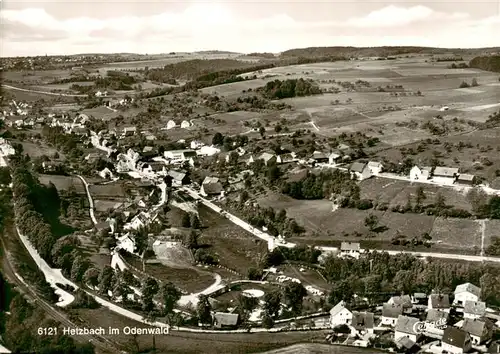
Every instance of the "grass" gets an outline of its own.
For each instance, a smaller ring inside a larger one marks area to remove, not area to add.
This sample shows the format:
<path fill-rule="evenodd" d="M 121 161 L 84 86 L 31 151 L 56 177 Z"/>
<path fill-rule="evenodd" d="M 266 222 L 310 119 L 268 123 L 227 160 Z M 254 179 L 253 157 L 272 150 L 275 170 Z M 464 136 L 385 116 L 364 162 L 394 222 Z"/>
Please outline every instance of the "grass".
<path fill-rule="evenodd" d="M 126 197 L 125 191 L 122 184 L 119 182 L 117 183 L 112 183 L 104 185 L 93 185 L 89 186 L 89 190 L 93 198 L 118 197 Z"/>
<path fill-rule="evenodd" d="M 209 250 L 217 255 L 220 263 L 221 264 L 234 269 L 242 274 L 246 274 L 249 267 L 256 266 L 260 256 L 267 248 L 266 244 L 230 221 L 209 209 L 202 204 L 199 208 L 199 213 L 200 219 L 204 228 L 199 239 L 199 243 L 208 245 Z"/>
<path fill-rule="evenodd" d="M 30 157 L 34 158 L 35 157 L 46 156 L 50 157 L 54 155 L 57 151 L 60 154 L 55 148 L 47 146 L 48 145 L 42 145 L 24 141 L 22 141 L 21 143 L 23 147 L 23 153 L 30 155 Z M 19 141 L 14 142 L 19 143 Z"/>
<path fill-rule="evenodd" d="M 255 353 L 285 347 L 293 344 L 314 342 L 323 343 L 328 331 L 292 332 L 287 332 L 276 334 L 261 333 L 257 334 L 227 334 L 195 333 L 171 331 L 169 335 L 155 336 L 156 347 L 159 353 L 181 353 L 185 354 L 194 353 L 218 354 L 223 353 L 233 354 L 242 353 Z M 147 328 L 148 326 L 116 314 L 105 308 L 95 309 L 96 310 L 84 309 L 73 310 L 74 313 L 86 323 L 88 327 L 119 328 L 120 334 L 116 335 L 106 335 L 109 339 L 121 343 L 129 350 L 134 350 L 145 351 L 152 348 L 153 337 L 149 335 L 136 336 L 137 346 L 132 337 L 123 334 L 123 328 L 126 326 L 140 328 Z"/>
<path fill-rule="evenodd" d="M 316 271 L 308 269 L 301 271 L 299 266 L 289 265 L 285 265 L 280 267 L 280 271 L 282 271 L 284 275 L 291 277 L 296 278 L 300 280 L 304 286 L 311 285 L 323 291 L 327 291 L 331 290 L 331 285 L 319 275 Z M 267 279 L 273 279 L 272 278 Z"/>
<path fill-rule="evenodd" d="M 76 177 L 67 176 L 53 175 L 40 174 L 39 179 L 40 183 L 47 185 L 52 182 L 58 190 L 67 190 L 73 186 L 78 194 L 85 194 L 85 190 L 81 180 Z"/>

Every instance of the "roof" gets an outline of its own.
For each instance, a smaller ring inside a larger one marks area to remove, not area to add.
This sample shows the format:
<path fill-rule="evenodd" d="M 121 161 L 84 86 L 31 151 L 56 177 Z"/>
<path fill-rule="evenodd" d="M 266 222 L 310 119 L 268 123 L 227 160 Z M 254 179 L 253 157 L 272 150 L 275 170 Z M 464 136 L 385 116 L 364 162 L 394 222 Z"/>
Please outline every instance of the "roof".
<path fill-rule="evenodd" d="M 218 177 L 214 177 L 209 176 L 205 177 L 205 178 L 202 183 L 204 186 L 204 184 L 215 183 L 219 182 L 219 178 Z"/>
<path fill-rule="evenodd" d="M 131 131 L 135 131 L 138 129 L 134 126 L 130 126 L 132 127 L 124 127 L 123 130 L 124 132 Z"/>
<path fill-rule="evenodd" d="M 354 311 L 353 314 L 352 322 L 352 326 L 353 326 L 358 329 L 363 328 L 373 328 L 374 326 L 374 314 L 370 312 L 362 312 Z"/>
<path fill-rule="evenodd" d="M 341 301 L 335 305 L 330 311 L 330 315 L 333 316 L 337 315 L 339 313 L 343 310 L 346 309 L 348 310 L 347 306 L 346 308 L 346 303 L 343 301 Z"/>
<path fill-rule="evenodd" d="M 259 159 L 265 160 L 263 161 L 266 162 L 266 163 L 274 157 L 275 157 L 275 155 L 268 153 L 265 152 L 263 153 L 259 156 Z"/>
<path fill-rule="evenodd" d="M 347 145 L 342 143 L 343 144 L 339 144 L 337 148 L 337 149 L 341 150 L 350 149 L 350 146 Z"/>
<path fill-rule="evenodd" d="M 355 162 L 350 166 L 349 170 L 353 172 L 355 172 L 362 173 L 366 165 L 365 163 L 359 162 Z"/>
<path fill-rule="evenodd" d="M 436 322 L 440 320 L 445 319 L 447 320 L 449 315 L 447 312 L 438 310 L 439 309 L 429 309 L 427 313 L 426 320 L 428 322 Z"/>
<path fill-rule="evenodd" d="M 496 354 L 500 353 L 500 343 L 496 342 L 495 342 L 491 344 L 488 349 L 488 353 L 492 354 Z"/>
<path fill-rule="evenodd" d="M 432 308 L 440 308 L 445 309 L 450 308 L 449 296 L 446 294 L 431 294 L 429 297 L 430 302 L 432 306 Z"/>
<path fill-rule="evenodd" d="M 460 329 L 453 327 L 447 327 L 444 331 L 442 342 L 456 347 L 463 348 L 468 337 L 468 333 Z"/>
<path fill-rule="evenodd" d="M 399 338 L 396 344 L 399 348 L 404 348 L 408 349 L 408 350 L 412 348 L 416 343 L 406 336 L 402 336 L 404 337 Z"/>
<path fill-rule="evenodd" d="M 360 249 L 360 243 L 356 242 L 342 242 L 340 247 L 341 251 L 344 250 L 354 250 L 359 251 Z"/>
<path fill-rule="evenodd" d="M 341 156 L 340 152 L 332 152 L 331 154 L 330 152 L 329 158 L 336 159 L 341 157 Z"/>
<path fill-rule="evenodd" d="M 417 293 L 419 292 L 413 294 L 414 298 L 419 299 L 425 299 L 427 298 L 427 294 L 423 293 Z"/>
<path fill-rule="evenodd" d="M 412 307 L 413 305 L 411 299 L 409 295 L 404 295 L 400 296 L 395 296 L 391 297 L 389 301 L 393 300 L 392 301 L 392 303 L 399 305 L 401 305 L 404 307 Z"/>
<path fill-rule="evenodd" d="M 481 288 L 473 284 L 469 283 L 465 283 L 457 286 L 454 292 L 455 295 L 460 294 L 458 293 L 468 292 L 479 297 L 481 293 Z"/>
<path fill-rule="evenodd" d="M 223 189 L 222 185 L 218 182 L 214 183 L 207 183 L 202 185 L 202 186 L 204 193 L 209 194 L 220 194 L 223 190 Z"/>
<path fill-rule="evenodd" d="M 395 330 L 395 331 L 403 333 L 408 334 L 416 335 L 418 333 L 414 330 L 416 326 L 419 321 L 419 319 L 412 317 L 399 315 L 396 323 Z"/>
<path fill-rule="evenodd" d="M 161 171 L 162 171 L 165 166 L 166 165 L 162 162 L 150 162 L 148 163 L 152 170 L 156 172 Z"/>
<path fill-rule="evenodd" d="M 451 177 L 458 175 L 459 171 L 459 169 L 457 168 L 453 168 L 437 166 L 436 168 L 435 166 L 434 173 L 432 173 L 436 176 Z"/>
<path fill-rule="evenodd" d="M 150 152 L 154 151 L 155 148 L 151 146 L 145 146 L 142 151 L 143 153 Z"/>
<path fill-rule="evenodd" d="M 294 157 L 292 153 L 287 153 L 283 154 L 279 155 L 279 156 L 282 162 L 283 161 L 293 161 L 294 159 Z"/>
<path fill-rule="evenodd" d="M 214 318 L 217 323 L 217 324 L 221 325 L 232 326 L 237 325 L 239 315 L 237 314 L 229 313 L 217 312 L 214 314 Z"/>
<path fill-rule="evenodd" d="M 482 337 L 488 327 L 492 328 L 492 324 L 489 320 L 485 319 L 472 319 L 466 318 L 463 322 L 461 329 L 467 332 L 472 335 L 480 337 Z"/>
<path fill-rule="evenodd" d="M 311 158 L 316 159 L 328 159 L 328 157 L 325 153 L 318 151 L 314 151 Z"/>
<path fill-rule="evenodd" d="M 403 308 L 401 305 L 389 304 L 383 304 L 382 312 L 382 316 L 384 317 L 393 318 L 398 318 L 403 312 Z"/>
<path fill-rule="evenodd" d="M 468 174 L 461 174 L 458 176 L 458 180 L 464 181 L 468 181 L 473 182 L 475 177 L 474 175 Z"/>
<path fill-rule="evenodd" d="M 186 177 L 186 173 L 181 172 L 173 170 L 169 170 L 168 172 L 168 176 L 172 177 L 173 179 L 177 181 L 181 181 Z"/>
<path fill-rule="evenodd" d="M 376 168 L 381 168 L 383 167 L 382 163 L 374 161 L 369 161 L 367 165 L 369 166 L 367 167 Z"/>
<path fill-rule="evenodd" d="M 485 315 L 486 309 L 486 304 L 485 302 L 477 301 L 479 302 L 473 301 L 465 301 L 464 308 L 464 313 L 481 316 Z"/>

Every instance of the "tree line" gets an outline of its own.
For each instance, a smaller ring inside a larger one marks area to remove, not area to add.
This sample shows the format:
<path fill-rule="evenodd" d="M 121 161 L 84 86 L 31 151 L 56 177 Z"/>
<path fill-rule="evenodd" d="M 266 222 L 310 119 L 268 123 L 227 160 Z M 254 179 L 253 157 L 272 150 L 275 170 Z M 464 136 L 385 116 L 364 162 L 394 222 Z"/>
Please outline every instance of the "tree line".
<path fill-rule="evenodd" d="M 277 79 L 273 81 L 268 82 L 264 87 L 256 89 L 259 93 L 260 91 L 264 97 L 270 99 L 281 99 L 285 98 L 298 97 L 321 94 L 321 89 L 310 80 L 305 80 L 302 78 L 297 79 L 289 79 L 282 81 Z"/>

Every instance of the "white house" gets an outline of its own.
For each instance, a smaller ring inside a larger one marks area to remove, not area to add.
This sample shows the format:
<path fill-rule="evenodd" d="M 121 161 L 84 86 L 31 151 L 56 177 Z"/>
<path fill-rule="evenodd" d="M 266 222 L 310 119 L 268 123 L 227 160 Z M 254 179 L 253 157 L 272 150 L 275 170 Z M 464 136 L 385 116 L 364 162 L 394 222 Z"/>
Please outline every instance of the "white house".
<path fill-rule="evenodd" d="M 449 296 L 446 294 L 431 294 L 428 299 L 428 309 L 437 309 L 443 311 L 448 312 L 450 311 L 450 307 Z"/>
<path fill-rule="evenodd" d="M 176 121 L 171 120 L 170 119 L 167 123 L 166 129 L 169 130 L 174 128 L 178 125 L 174 122 Z"/>
<path fill-rule="evenodd" d="M 492 338 L 493 328 L 493 323 L 486 319 L 482 320 L 476 319 L 470 319 L 466 318 L 462 324 L 461 329 L 469 334 L 471 338 L 473 345 L 480 345 Z"/>
<path fill-rule="evenodd" d="M 481 288 L 480 288 L 473 284 L 469 283 L 465 283 L 457 286 L 454 292 L 454 298 L 453 305 L 460 306 L 464 306 L 466 301 L 479 301 L 481 292 Z"/>
<path fill-rule="evenodd" d="M 190 160 L 192 158 L 196 157 L 197 153 L 193 150 L 187 149 L 183 149 L 185 150 L 175 150 L 165 151 L 164 154 L 165 159 L 166 159 L 170 161 L 170 163 L 182 163 L 182 162 Z"/>
<path fill-rule="evenodd" d="M 191 123 L 189 121 L 185 120 L 184 119 L 181 123 L 180 127 L 183 129 L 189 128 L 191 125 Z"/>
<path fill-rule="evenodd" d="M 354 162 L 349 168 L 349 172 L 350 172 L 352 177 L 355 178 L 360 181 L 371 177 L 372 175 L 366 163 L 358 162 Z"/>
<path fill-rule="evenodd" d="M 340 252 L 339 257 L 344 257 L 349 256 L 358 259 L 362 250 L 361 251 L 360 244 L 361 243 L 355 242 L 341 242 Z"/>
<path fill-rule="evenodd" d="M 202 146 L 196 151 L 197 155 L 202 156 L 212 156 L 217 154 L 221 152 L 221 150 L 213 146 Z"/>
<path fill-rule="evenodd" d="M 420 168 L 418 166 L 414 166 L 410 171 L 410 180 L 413 181 L 426 181 L 430 179 L 432 170 L 430 167 L 426 167 Z"/>
<path fill-rule="evenodd" d="M 351 323 L 353 317 L 353 313 L 348 309 L 345 302 L 341 301 L 333 307 L 330 311 L 330 323 L 332 327 L 332 328 L 337 326 L 340 325 L 347 325 Z"/>
<path fill-rule="evenodd" d="M 389 304 L 383 304 L 381 321 L 381 325 L 388 326 L 395 326 L 397 321 L 398 317 L 403 314 L 403 308 L 401 305 Z"/>
<path fill-rule="evenodd" d="M 195 140 L 191 141 L 190 145 L 191 149 L 195 149 L 194 150 L 202 148 L 202 147 L 206 145 L 203 142 Z"/>
<path fill-rule="evenodd" d="M 15 154 L 15 150 L 8 142 L 8 141 L 3 138 L 0 138 L 0 152 L 2 156 L 6 156 L 13 155 Z"/>
<path fill-rule="evenodd" d="M 328 157 L 329 164 L 331 165 L 335 165 L 341 161 L 342 159 L 342 154 L 341 156 L 340 152 L 332 152 Z"/>
<path fill-rule="evenodd" d="M 374 161 L 369 161 L 367 165 L 367 166 L 369 170 L 372 175 L 378 175 L 383 170 L 383 166 L 382 163 Z"/>
<path fill-rule="evenodd" d="M 135 246 L 135 242 L 132 239 L 128 233 L 118 238 L 117 239 L 117 248 L 126 250 L 127 252 L 134 253 Z"/>
<path fill-rule="evenodd" d="M 403 313 L 409 314 L 412 312 L 413 308 L 413 304 L 409 295 L 404 295 L 400 296 L 394 296 L 390 298 L 387 302 L 388 304 L 393 305 L 399 305 L 403 307 Z"/>
<path fill-rule="evenodd" d="M 459 169 L 457 168 L 450 168 L 448 167 L 436 166 L 433 172 L 433 181 L 439 183 L 448 185 L 452 185 L 456 180 L 459 174 Z"/>
<path fill-rule="evenodd" d="M 151 217 L 149 213 L 145 212 L 142 211 L 133 218 L 130 223 L 125 224 L 123 228 L 125 229 L 123 230 L 136 230 L 149 224 Z"/>
<path fill-rule="evenodd" d="M 394 337 L 394 341 L 396 342 L 403 337 L 407 337 L 414 342 L 418 341 L 422 334 L 416 331 L 417 325 L 419 321 L 417 318 L 400 315 L 397 319 L 395 328 Z"/>
<path fill-rule="evenodd" d="M 452 354 L 459 354 L 466 353 L 471 350 L 472 346 L 472 341 L 470 335 L 466 332 L 460 329 L 454 327 L 448 326 L 444 331 L 442 342 L 442 351 Z"/>
<path fill-rule="evenodd" d="M 486 315 L 486 303 L 484 302 L 478 301 L 474 301 L 466 300 L 464 306 L 464 318 L 469 319 L 478 319 Z"/>
<path fill-rule="evenodd" d="M 264 162 L 264 163 L 266 166 L 274 161 L 276 162 L 276 156 L 273 154 L 267 153 L 265 152 L 261 154 L 258 159 L 262 159 Z"/>

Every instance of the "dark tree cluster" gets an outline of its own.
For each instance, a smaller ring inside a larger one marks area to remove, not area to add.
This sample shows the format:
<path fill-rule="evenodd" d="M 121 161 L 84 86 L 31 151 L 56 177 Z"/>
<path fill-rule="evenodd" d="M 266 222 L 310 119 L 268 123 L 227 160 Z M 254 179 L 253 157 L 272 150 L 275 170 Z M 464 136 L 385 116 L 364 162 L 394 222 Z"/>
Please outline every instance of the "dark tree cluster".
<path fill-rule="evenodd" d="M 57 148 L 62 150 L 66 154 L 76 157 L 80 157 L 84 152 L 77 146 L 80 142 L 80 138 L 76 135 L 72 134 L 65 134 L 62 127 L 56 127 L 44 126 L 42 130 L 42 134 L 45 140 Z"/>
<path fill-rule="evenodd" d="M 312 81 L 301 78 L 297 79 L 289 79 L 282 81 L 277 79 L 269 82 L 263 87 L 256 90 L 262 92 L 263 96 L 269 99 L 281 99 L 286 98 L 306 96 L 320 94 L 322 93 L 319 87 L 315 85 Z"/>
<path fill-rule="evenodd" d="M 500 55 L 490 55 L 488 56 L 480 56 L 473 58 L 469 63 L 470 68 L 475 68 L 488 71 L 496 72 L 500 72 Z"/>

